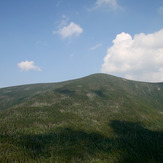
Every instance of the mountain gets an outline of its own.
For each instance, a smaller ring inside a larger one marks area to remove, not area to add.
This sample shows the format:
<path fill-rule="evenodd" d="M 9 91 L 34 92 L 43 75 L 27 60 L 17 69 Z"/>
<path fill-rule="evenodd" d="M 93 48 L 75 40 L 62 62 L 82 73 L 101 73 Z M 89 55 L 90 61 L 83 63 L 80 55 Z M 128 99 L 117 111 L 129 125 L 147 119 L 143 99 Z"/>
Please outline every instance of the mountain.
<path fill-rule="evenodd" d="M 37 84 L 19 86 L 4 88 L 0 89 L 0 162 L 163 162 L 163 83 L 149 83 L 132 81 L 104 74 L 94 74 L 83 78 L 59 83 Z"/>

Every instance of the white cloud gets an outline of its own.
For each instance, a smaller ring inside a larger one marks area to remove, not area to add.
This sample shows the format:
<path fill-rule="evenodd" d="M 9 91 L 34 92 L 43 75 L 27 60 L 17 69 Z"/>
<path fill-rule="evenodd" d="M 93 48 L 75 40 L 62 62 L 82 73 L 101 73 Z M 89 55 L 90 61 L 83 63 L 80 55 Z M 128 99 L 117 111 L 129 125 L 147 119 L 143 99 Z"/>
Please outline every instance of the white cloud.
<path fill-rule="evenodd" d="M 98 8 L 104 5 L 107 5 L 114 9 L 115 9 L 119 8 L 119 6 L 117 2 L 117 0 L 96 0 L 95 7 L 96 8 Z"/>
<path fill-rule="evenodd" d="M 150 81 L 152 82 L 163 81 L 163 29 L 161 29 L 161 30 L 154 33 L 148 34 L 141 33 L 136 35 L 132 38 L 133 37 L 129 34 L 124 32 L 120 34 L 118 34 L 113 42 L 113 46 L 108 49 L 107 54 L 104 59 L 104 63 L 103 63 L 101 71 L 105 73 L 107 73 L 119 76 L 130 79 L 144 81 Z"/>
<path fill-rule="evenodd" d="M 163 15 L 163 6 L 161 6 L 158 11 L 159 13 L 159 14 Z"/>
<path fill-rule="evenodd" d="M 18 62 L 18 66 L 21 70 L 22 71 L 29 71 L 30 70 L 41 71 L 41 69 L 34 64 L 34 61 L 23 61 L 19 63 Z"/>
<path fill-rule="evenodd" d="M 90 50 L 94 50 L 102 46 L 102 44 L 100 43 L 98 44 L 97 44 L 94 46 L 90 48 Z"/>
<path fill-rule="evenodd" d="M 83 29 L 79 26 L 81 25 L 76 24 L 73 22 L 70 23 L 70 24 L 66 26 L 60 27 L 58 31 L 53 31 L 53 34 L 59 34 L 63 39 L 74 36 L 75 37 L 79 36 L 83 31 Z"/>

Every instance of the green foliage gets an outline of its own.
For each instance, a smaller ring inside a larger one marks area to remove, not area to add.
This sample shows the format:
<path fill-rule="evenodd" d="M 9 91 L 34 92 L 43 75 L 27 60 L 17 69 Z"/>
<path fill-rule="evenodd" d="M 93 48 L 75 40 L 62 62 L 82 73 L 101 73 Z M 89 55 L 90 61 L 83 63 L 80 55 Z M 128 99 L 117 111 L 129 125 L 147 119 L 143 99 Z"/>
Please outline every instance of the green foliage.
<path fill-rule="evenodd" d="M 163 162 L 163 83 L 147 83 L 131 81 L 103 74 L 96 74 L 84 78 L 60 83 L 42 84 L 20 86 L 0 89 L 0 162 L 77 162 Z"/>

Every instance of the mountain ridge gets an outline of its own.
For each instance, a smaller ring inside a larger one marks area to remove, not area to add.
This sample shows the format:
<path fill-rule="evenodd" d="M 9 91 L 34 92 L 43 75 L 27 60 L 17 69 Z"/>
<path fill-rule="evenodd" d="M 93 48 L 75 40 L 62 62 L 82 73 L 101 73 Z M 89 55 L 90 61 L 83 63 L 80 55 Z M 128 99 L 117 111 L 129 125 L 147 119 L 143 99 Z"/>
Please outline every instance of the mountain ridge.
<path fill-rule="evenodd" d="M 1 153 L 0 158 L 0 162 L 31 162 L 108 162 L 161 162 L 163 158 L 163 83 L 149 83 L 132 81 L 104 74 L 94 74 L 83 78 L 56 83 L 39 84 L 18 86 L 0 89 L 0 149 Z"/>
<path fill-rule="evenodd" d="M 47 84 L 55 84 L 62 83 L 66 82 L 73 81 L 89 77 L 98 76 L 108 76 L 113 77 L 119 79 L 121 79 L 125 81 L 130 81 L 142 83 L 155 84 L 163 84 L 163 82 L 154 82 L 142 81 L 129 79 L 121 77 L 119 77 L 117 76 L 104 73 L 96 73 L 92 74 L 85 76 L 77 78 L 67 80 L 56 82 L 52 82 L 38 83 L 21 84 L 19 85 L 13 85 L 0 88 L 0 89 L 4 89 L 8 88 L 17 87 L 30 85 L 34 85 Z"/>
<path fill-rule="evenodd" d="M 103 88 L 103 92 L 106 88 L 105 89 L 104 87 L 106 87 L 111 90 L 113 89 L 117 91 L 118 89 L 122 91 L 127 91 L 127 93 L 131 93 L 131 91 L 134 95 L 135 93 L 139 94 L 144 91 L 147 93 L 152 95 L 151 91 L 152 92 L 159 95 L 160 96 L 162 92 L 163 88 L 163 83 L 151 83 L 128 80 L 123 78 L 116 77 L 111 75 L 103 74 L 97 73 L 99 74 L 94 74 L 81 78 L 72 80 L 64 81 L 66 82 L 50 83 L 44 83 L 32 84 L 9 87 L 0 89 L 0 103 L 2 107 L 2 101 L 6 100 L 5 99 L 5 96 L 8 97 L 8 102 L 10 102 L 10 95 L 13 99 L 13 93 L 18 95 L 19 96 L 18 100 L 23 100 L 23 98 L 27 100 L 27 98 L 36 96 L 37 95 L 45 93 L 53 89 L 60 87 L 65 87 L 67 86 L 71 88 L 69 89 L 80 89 L 76 87 L 78 84 L 79 88 L 80 86 L 85 87 L 96 90 L 95 87 L 99 88 L 97 89 L 102 89 L 103 86 Z M 102 90 L 99 90 L 99 94 L 101 92 L 102 94 Z M 90 92 L 86 92 L 84 93 L 88 93 Z M 163 96 L 159 97 L 159 98 L 163 97 Z M 64 94 L 63 92 L 60 93 Z"/>

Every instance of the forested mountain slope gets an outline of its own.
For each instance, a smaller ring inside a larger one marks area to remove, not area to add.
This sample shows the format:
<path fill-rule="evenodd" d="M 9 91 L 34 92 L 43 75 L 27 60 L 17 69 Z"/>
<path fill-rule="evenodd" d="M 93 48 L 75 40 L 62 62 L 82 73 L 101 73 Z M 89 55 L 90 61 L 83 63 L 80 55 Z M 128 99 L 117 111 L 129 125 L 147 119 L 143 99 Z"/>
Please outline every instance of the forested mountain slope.
<path fill-rule="evenodd" d="M 129 162 L 133 161 L 138 162 L 159 162 L 163 161 L 163 83 L 149 83 L 132 81 L 104 74 L 95 74 L 83 78 L 59 83 L 38 84 L 18 86 L 0 89 L 0 162 L 72 162 Z"/>

